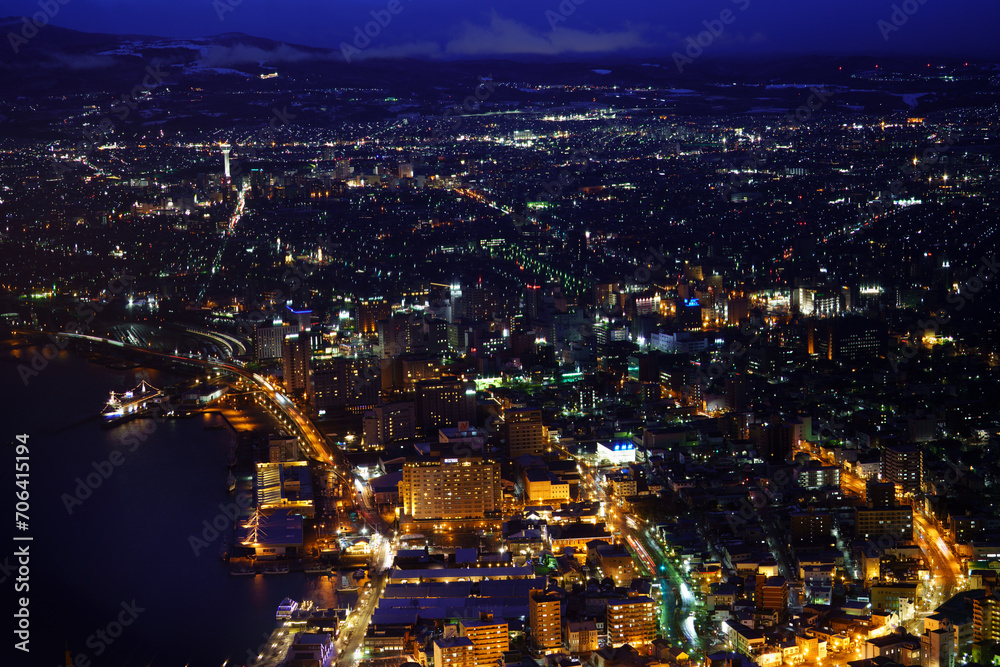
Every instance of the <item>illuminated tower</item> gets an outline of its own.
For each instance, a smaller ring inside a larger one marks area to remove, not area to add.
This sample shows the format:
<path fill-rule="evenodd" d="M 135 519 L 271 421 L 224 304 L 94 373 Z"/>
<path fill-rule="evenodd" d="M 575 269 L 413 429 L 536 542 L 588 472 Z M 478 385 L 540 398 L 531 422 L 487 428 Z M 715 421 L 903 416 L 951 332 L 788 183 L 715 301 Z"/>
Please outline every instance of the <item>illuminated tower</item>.
<path fill-rule="evenodd" d="M 230 178 L 230 157 L 231 146 L 227 144 L 222 144 L 221 148 L 223 156 L 224 170 L 224 176 L 228 182 Z"/>

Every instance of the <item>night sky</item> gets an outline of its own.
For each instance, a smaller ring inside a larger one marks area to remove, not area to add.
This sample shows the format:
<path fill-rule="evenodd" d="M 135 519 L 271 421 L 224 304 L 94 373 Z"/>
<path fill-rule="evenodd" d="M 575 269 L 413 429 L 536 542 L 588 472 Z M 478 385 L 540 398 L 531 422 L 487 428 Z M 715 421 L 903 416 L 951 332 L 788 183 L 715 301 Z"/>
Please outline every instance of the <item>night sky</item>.
<path fill-rule="evenodd" d="M 702 22 L 716 20 L 728 9 L 730 22 L 709 47 L 713 55 L 795 53 L 891 53 L 999 57 L 1000 47 L 995 33 L 1000 21 L 1000 2 L 993 0 L 515 0 L 489 3 L 473 0 L 396 0 L 399 11 L 366 47 L 365 55 L 398 55 L 424 57 L 464 57 L 538 54 L 566 56 L 605 53 L 668 55 L 685 46 L 686 38 L 706 29 Z M 335 48 L 354 39 L 355 27 L 372 20 L 371 10 L 386 10 L 389 0 L 67 0 L 52 21 L 55 25 L 87 31 L 191 37 L 238 32 L 299 44 Z M 3 14 L 28 16 L 38 11 L 38 0 L 5 0 Z"/>

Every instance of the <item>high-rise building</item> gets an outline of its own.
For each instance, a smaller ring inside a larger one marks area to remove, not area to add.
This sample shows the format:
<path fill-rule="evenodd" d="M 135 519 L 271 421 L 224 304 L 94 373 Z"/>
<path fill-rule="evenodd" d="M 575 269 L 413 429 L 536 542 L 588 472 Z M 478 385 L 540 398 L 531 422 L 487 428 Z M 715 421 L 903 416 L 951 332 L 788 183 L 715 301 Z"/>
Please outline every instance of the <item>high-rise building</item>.
<path fill-rule="evenodd" d="M 782 624 L 787 616 L 788 602 L 788 585 L 785 577 L 769 577 L 764 580 L 758 585 L 757 596 L 757 608 L 765 610 L 778 611 L 779 621 Z"/>
<path fill-rule="evenodd" d="M 529 598 L 529 618 L 532 647 L 537 654 L 544 655 L 560 652 L 562 644 L 562 629 L 561 596 L 555 592 L 546 592 L 539 590 L 533 590 Z"/>
<path fill-rule="evenodd" d="M 503 621 L 494 621 L 493 615 L 483 613 L 479 621 L 460 621 L 459 626 L 460 636 L 469 638 L 472 642 L 474 649 L 474 661 L 475 667 L 493 667 L 498 664 L 503 665 L 503 654 L 510 649 L 508 624 Z"/>
<path fill-rule="evenodd" d="M 728 325 L 737 325 L 749 317 L 750 307 L 750 302 L 748 298 L 744 297 L 735 297 L 728 299 L 727 306 Z"/>
<path fill-rule="evenodd" d="M 529 323 L 538 318 L 542 309 L 542 286 L 535 284 L 527 284 L 524 297 L 525 301 L 524 315 Z"/>
<path fill-rule="evenodd" d="M 939 627 L 932 629 L 926 628 L 921 636 L 921 642 L 920 663 L 921 667 L 955 667 L 956 650 L 955 643 L 955 632 L 950 622 L 946 619 Z"/>
<path fill-rule="evenodd" d="M 310 357 L 311 353 L 308 334 L 294 333 L 286 336 L 283 345 L 284 379 L 286 390 L 290 393 L 298 393 L 310 401 L 313 393 L 311 380 Z"/>
<path fill-rule="evenodd" d="M 313 405 L 319 410 L 329 410 L 337 408 L 345 408 L 356 413 L 373 409 L 379 402 L 381 383 L 381 370 L 379 359 L 371 356 L 363 357 L 336 357 L 315 361 L 312 369 L 314 396 Z"/>
<path fill-rule="evenodd" d="M 685 299 L 678 299 L 675 303 L 675 314 L 678 326 L 687 331 L 701 331 L 703 326 L 702 315 L 702 307 L 698 298 L 687 298 Z"/>
<path fill-rule="evenodd" d="M 832 516 L 826 512 L 816 512 L 810 507 L 809 511 L 790 514 L 791 526 L 791 543 L 793 547 L 806 547 L 823 548 L 828 547 L 833 543 L 832 530 Z"/>
<path fill-rule="evenodd" d="M 750 372 L 768 379 L 774 382 L 788 382 L 797 365 L 797 354 L 793 348 L 776 345 L 751 346 L 748 358 Z"/>
<path fill-rule="evenodd" d="M 452 637 L 450 638 L 438 638 L 433 641 L 434 667 L 476 667 L 474 646 L 472 640 L 467 637 Z"/>
<path fill-rule="evenodd" d="M 387 300 L 380 296 L 375 296 L 371 297 L 362 297 L 357 300 L 358 328 L 360 333 L 369 335 L 378 333 L 378 323 L 382 320 L 389 318 L 391 314 L 391 305 Z"/>
<path fill-rule="evenodd" d="M 975 642 L 1000 642 L 1000 599 L 995 595 L 989 595 L 981 599 L 973 599 L 973 638 Z"/>
<path fill-rule="evenodd" d="M 258 362 L 266 361 L 270 361 L 283 358 L 283 347 L 284 337 L 293 331 L 292 327 L 283 324 L 275 326 L 257 326 L 255 329 L 255 336 L 254 340 L 255 350 L 255 355 Z"/>
<path fill-rule="evenodd" d="M 463 315 L 468 318 L 473 320 L 482 319 L 489 319 L 491 315 L 490 300 L 488 291 L 480 281 L 473 284 L 463 291 L 462 303 L 463 305 Z"/>
<path fill-rule="evenodd" d="M 765 422 L 751 425 L 749 429 L 749 435 L 760 456 L 766 461 L 778 464 L 784 463 L 791 454 L 801 438 L 801 424 L 785 423 L 775 414 Z"/>
<path fill-rule="evenodd" d="M 911 445 L 888 446 L 883 453 L 881 472 L 881 479 L 894 483 L 905 493 L 916 493 L 921 490 L 923 479 L 923 461 L 922 452 L 918 447 Z"/>
<path fill-rule="evenodd" d="M 397 313 L 385 319 L 378 321 L 377 326 L 380 347 L 384 358 L 391 358 L 412 351 L 416 331 L 421 325 L 420 320 L 404 313 Z"/>
<path fill-rule="evenodd" d="M 392 367 L 392 386 L 407 391 L 412 391 L 418 382 L 429 380 L 436 380 L 440 378 L 441 374 L 440 356 L 427 354 L 404 354 L 393 360 Z"/>
<path fill-rule="evenodd" d="M 628 644 L 635 648 L 639 648 L 651 644 L 655 638 L 656 625 L 655 614 L 655 606 L 653 600 L 646 596 L 635 596 L 616 600 L 609 600 L 606 611 L 606 618 L 607 640 L 609 646 L 616 647 Z"/>
<path fill-rule="evenodd" d="M 798 287 L 792 290 L 791 297 L 791 304 L 793 312 L 805 315 L 812 315 L 814 311 L 814 305 L 815 291 L 805 287 Z"/>
<path fill-rule="evenodd" d="M 888 536 L 897 541 L 910 543 L 913 539 L 913 516 L 912 507 L 908 506 L 881 508 L 855 508 L 855 528 L 857 537 L 868 540 Z"/>
<path fill-rule="evenodd" d="M 347 180 L 353 172 L 354 168 L 350 166 L 350 160 L 347 158 L 343 158 L 336 161 L 335 174 L 337 179 L 342 180 Z"/>
<path fill-rule="evenodd" d="M 508 408 L 503 415 L 502 433 L 507 445 L 508 457 L 514 459 L 524 455 L 540 455 L 545 453 L 548 443 L 548 432 L 542 421 L 542 414 L 540 409 L 534 408 Z"/>
<path fill-rule="evenodd" d="M 880 481 L 874 477 L 866 480 L 866 491 L 865 496 L 867 508 L 875 509 L 888 509 L 896 507 L 896 491 L 894 482 Z"/>
<path fill-rule="evenodd" d="M 416 434 L 416 423 L 414 403 L 410 402 L 398 402 L 380 405 L 371 410 L 365 416 L 363 424 L 363 444 L 367 447 L 377 447 L 398 440 L 414 438 Z"/>
<path fill-rule="evenodd" d="M 471 381 L 465 381 L 452 377 L 418 382 L 416 386 L 416 403 L 418 426 L 426 433 L 435 433 L 440 428 L 453 426 L 460 422 L 475 423 L 476 411 L 476 384 Z"/>
<path fill-rule="evenodd" d="M 460 457 L 456 458 L 435 457 L 424 460 L 409 461 L 404 464 L 402 481 L 398 487 L 404 514 L 412 516 L 415 520 L 481 518 L 501 510 L 502 492 L 499 463 L 478 457 Z"/>
<path fill-rule="evenodd" d="M 303 333 L 311 327 L 312 312 L 310 309 L 300 308 L 296 309 L 289 305 L 287 307 L 288 313 L 287 318 L 292 320 L 293 324 L 299 333 Z"/>
<path fill-rule="evenodd" d="M 820 489 L 826 487 L 840 487 L 840 474 L 841 470 L 839 466 L 832 465 L 826 466 L 820 465 L 818 461 L 811 461 L 805 466 L 797 470 L 795 475 L 797 483 L 804 489 Z"/>
<path fill-rule="evenodd" d="M 884 353 L 887 337 L 886 324 L 879 322 L 857 317 L 839 317 L 817 323 L 812 333 L 812 351 L 822 357 L 832 360 L 855 361 L 876 358 Z"/>

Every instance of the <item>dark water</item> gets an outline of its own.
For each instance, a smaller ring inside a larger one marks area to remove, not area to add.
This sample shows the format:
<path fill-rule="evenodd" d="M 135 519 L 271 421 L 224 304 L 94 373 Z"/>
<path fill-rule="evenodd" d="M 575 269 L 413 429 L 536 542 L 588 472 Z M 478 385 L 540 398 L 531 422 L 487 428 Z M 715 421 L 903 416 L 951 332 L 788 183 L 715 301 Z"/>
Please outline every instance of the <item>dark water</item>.
<path fill-rule="evenodd" d="M 67 647 L 77 665 L 112 666 L 152 665 L 159 666 L 241 665 L 249 661 L 274 626 L 274 611 L 283 596 L 328 598 L 332 593 L 326 580 L 300 574 L 248 577 L 231 577 L 219 558 L 220 537 L 214 539 L 196 555 L 189 539 L 205 530 L 202 521 L 229 523 L 224 507 L 234 499 L 225 489 L 228 430 L 203 430 L 218 417 L 137 422 L 105 431 L 97 420 L 80 421 L 102 409 L 111 390 L 124 391 L 144 379 L 159 387 L 179 379 L 154 370 L 115 371 L 64 351 L 25 386 L 16 369 L 35 352 L 31 348 L 0 354 L 0 427 L 9 457 L 2 465 L 5 490 L 15 490 L 13 473 L 15 434 L 30 435 L 30 530 L 30 559 L 31 654 L 13 650 L 15 598 L 26 594 L 14 592 L 17 559 L 9 555 L 24 542 L 12 542 L 14 493 L 7 491 L 0 563 L 14 565 L 14 572 L 1 571 L 6 640 L 0 664 L 54 667 L 64 664 Z M 77 490 L 81 482 L 95 488 Z"/>

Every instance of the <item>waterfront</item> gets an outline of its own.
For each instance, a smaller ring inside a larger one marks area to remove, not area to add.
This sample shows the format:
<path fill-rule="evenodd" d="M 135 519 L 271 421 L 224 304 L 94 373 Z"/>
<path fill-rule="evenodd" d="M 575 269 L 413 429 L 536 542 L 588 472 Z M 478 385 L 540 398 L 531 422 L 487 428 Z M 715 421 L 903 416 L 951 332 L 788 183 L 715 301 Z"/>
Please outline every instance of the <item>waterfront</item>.
<path fill-rule="evenodd" d="M 145 379 L 158 388 L 183 378 L 148 369 L 114 370 L 64 351 L 25 386 L 17 374 L 17 364 L 35 354 L 33 348 L 3 352 L 0 383 L 8 441 L 21 432 L 30 435 L 31 449 L 31 653 L 28 663 L 20 653 L 4 664 L 61 665 L 67 648 L 73 657 L 85 655 L 92 665 L 198 665 L 245 664 L 274 627 L 274 610 L 285 596 L 332 600 L 332 585 L 321 578 L 295 573 L 274 577 L 233 577 L 219 560 L 220 536 L 196 554 L 189 538 L 204 536 L 205 522 L 221 525 L 231 520 L 225 510 L 235 499 L 225 489 L 227 446 L 231 436 L 227 430 L 206 430 L 204 426 L 219 423 L 217 415 L 165 421 L 139 420 L 105 431 L 99 420 L 87 418 L 102 409 L 110 391 L 124 391 Z M 111 638 L 120 619 L 124 627 L 118 637 Z"/>

